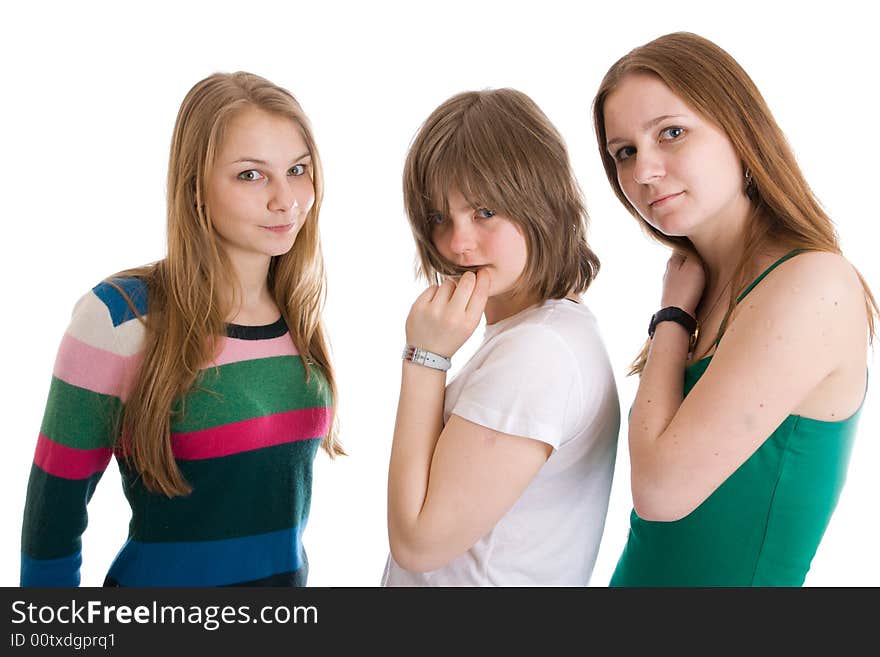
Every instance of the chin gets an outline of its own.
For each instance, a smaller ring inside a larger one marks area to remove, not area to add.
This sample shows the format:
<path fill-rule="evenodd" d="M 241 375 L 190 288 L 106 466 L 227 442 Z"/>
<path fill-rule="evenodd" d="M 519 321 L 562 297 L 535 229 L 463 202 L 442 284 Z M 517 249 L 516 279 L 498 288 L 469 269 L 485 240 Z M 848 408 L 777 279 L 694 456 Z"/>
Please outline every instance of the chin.
<path fill-rule="evenodd" d="M 291 251 L 293 247 L 293 243 L 289 247 L 270 250 L 267 254 L 271 257 L 277 257 L 285 255 Z"/>
<path fill-rule="evenodd" d="M 267 255 L 273 256 L 280 256 L 289 252 L 293 247 L 296 241 L 294 237 L 285 242 L 272 245 L 267 249 Z"/>
<path fill-rule="evenodd" d="M 660 220 L 652 219 L 646 222 L 667 237 L 687 237 L 693 233 L 693 226 L 692 222 L 672 217 L 668 217 Z"/>

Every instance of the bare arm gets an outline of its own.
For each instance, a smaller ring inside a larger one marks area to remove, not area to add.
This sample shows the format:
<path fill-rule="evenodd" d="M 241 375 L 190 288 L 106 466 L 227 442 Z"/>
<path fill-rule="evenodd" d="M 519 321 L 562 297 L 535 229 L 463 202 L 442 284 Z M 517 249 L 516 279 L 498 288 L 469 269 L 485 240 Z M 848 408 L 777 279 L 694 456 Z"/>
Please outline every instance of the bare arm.
<path fill-rule="evenodd" d="M 408 570 L 425 571 L 438 568 L 464 552 L 493 527 L 522 493 L 553 450 L 551 446 L 539 441 L 498 432 L 453 415 L 445 427 L 442 423 L 446 373 L 404 362 L 388 479 L 388 529 L 392 555 L 397 563 Z M 450 284 L 426 291 L 414 305 L 407 323 L 408 342 L 445 355 L 454 353 L 474 330 L 484 307 L 488 278 L 475 281 L 470 275 L 455 286 Z M 434 331 L 436 326 L 444 326 L 443 331 Z"/>
<path fill-rule="evenodd" d="M 453 415 L 438 437 L 430 435 L 423 424 L 400 421 L 407 411 L 399 412 L 389 478 L 389 535 L 392 553 L 397 563 L 408 570 L 425 571 L 439 568 L 463 553 L 495 525 L 520 496 L 552 452 L 551 445 L 534 440 L 501 433 Z M 406 407 L 412 399 L 402 392 L 400 408 Z"/>
<path fill-rule="evenodd" d="M 629 433 L 633 496 L 636 511 L 641 517 L 654 520 L 675 520 L 689 514 L 744 462 L 797 406 L 840 366 L 846 346 L 854 340 L 864 341 L 865 311 L 863 294 L 851 266 L 838 256 L 822 253 L 803 254 L 779 267 L 751 292 L 718 348 L 708 368 L 688 396 L 682 400 L 682 383 L 688 336 L 679 326 L 669 323 L 658 325 L 631 413 Z"/>

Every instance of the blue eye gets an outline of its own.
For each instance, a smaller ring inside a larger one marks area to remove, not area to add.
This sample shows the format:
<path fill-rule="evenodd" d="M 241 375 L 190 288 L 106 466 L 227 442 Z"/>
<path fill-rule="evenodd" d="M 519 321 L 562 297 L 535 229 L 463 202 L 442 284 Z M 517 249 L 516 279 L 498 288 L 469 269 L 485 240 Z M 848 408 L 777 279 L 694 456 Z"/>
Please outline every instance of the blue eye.
<path fill-rule="evenodd" d="M 296 164 L 288 170 L 288 175 L 297 176 L 301 176 L 305 174 L 307 170 L 308 165 L 304 164 Z"/>
<path fill-rule="evenodd" d="M 237 175 L 237 179 L 248 181 L 253 181 L 261 179 L 263 177 L 261 173 L 255 169 L 251 169 L 242 172 Z"/>
<path fill-rule="evenodd" d="M 436 212 L 432 213 L 429 213 L 427 217 L 427 223 L 432 227 L 441 225 L 444 219 L 442 213 Z"/>
<path fill-rule="evenodd" d="M 614 159 L 619 162 L 623 161 L 631 157 L 635 154 L 636 150 L 633 146 L 624 146 L 617 150 L 614 154 Z"/>
<path fill-rule="evenodd" d="M 661 137 L 665 137 L 669 140 L 674 140 L 678 138 L 685 132 L 684 128 L 677 126 L 671 126 L 661 131 Z"/>
<path fill-rule="evenodd" d="M 492 210 L 485 208 L 478 208 L 476 211 L 477 215 L 482 218 L 490 218 L 495 216 L 496 212 Z"/>

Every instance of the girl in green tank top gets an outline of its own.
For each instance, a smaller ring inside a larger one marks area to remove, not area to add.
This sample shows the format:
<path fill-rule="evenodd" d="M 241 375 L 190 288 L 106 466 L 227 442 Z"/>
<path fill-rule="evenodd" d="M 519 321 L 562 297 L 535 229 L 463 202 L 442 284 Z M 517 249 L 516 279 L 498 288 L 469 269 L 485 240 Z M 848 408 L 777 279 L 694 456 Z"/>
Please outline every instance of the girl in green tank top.
<path fill-rule="evenodd" d="M 611 581 L 612 586 L 801 586 L 841 493 L 867 383 L 867 354 L 878 306 L 860 275 L 843 257 L 831 222 L 812 194 L 780 130 L 752 80 L 723 49 L 692 33 L 673 33 L 636 48 L 613 65 L 601 83 L 592 106 L 599 148 L 609 181 L 621 202 L 652 236 L 672 249 L 664 278 L 660 310 L 651 318 L 648 341 L 631 370 L 641 376 L 628 421 L 633 502 L 628 540 Z"/>

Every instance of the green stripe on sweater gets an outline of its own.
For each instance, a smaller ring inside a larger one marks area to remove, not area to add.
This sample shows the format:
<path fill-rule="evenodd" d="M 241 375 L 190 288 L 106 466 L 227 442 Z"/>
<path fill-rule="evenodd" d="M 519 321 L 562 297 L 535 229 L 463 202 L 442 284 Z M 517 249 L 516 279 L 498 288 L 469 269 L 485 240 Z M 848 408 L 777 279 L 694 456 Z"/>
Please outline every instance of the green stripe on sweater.
<path fill-rule="evenodd" d="M 231 363 L 203 371 L 193 388 L 185 397 L 184 417 L 180 417 L 179 411 L 172 416 L 172 432 L 190 432 L 248 419 L 303 408 L 322 407 L 331 405 L 330 397 L 326 381 L 316 367 L 312 367 L 309 382 L 305 383 L 304 369 L 300 356 L 278 356 Z"/>
<path fill-rule="evenodd" d="M 41 433 L 55 442 L 65 446 L 81 449 L 91 449 L 112 447 L 116 428 L 116 420 L 123 406 L 119 398 L 95 392 L 69 384 L 53 376 L 41 428 Z"/>

